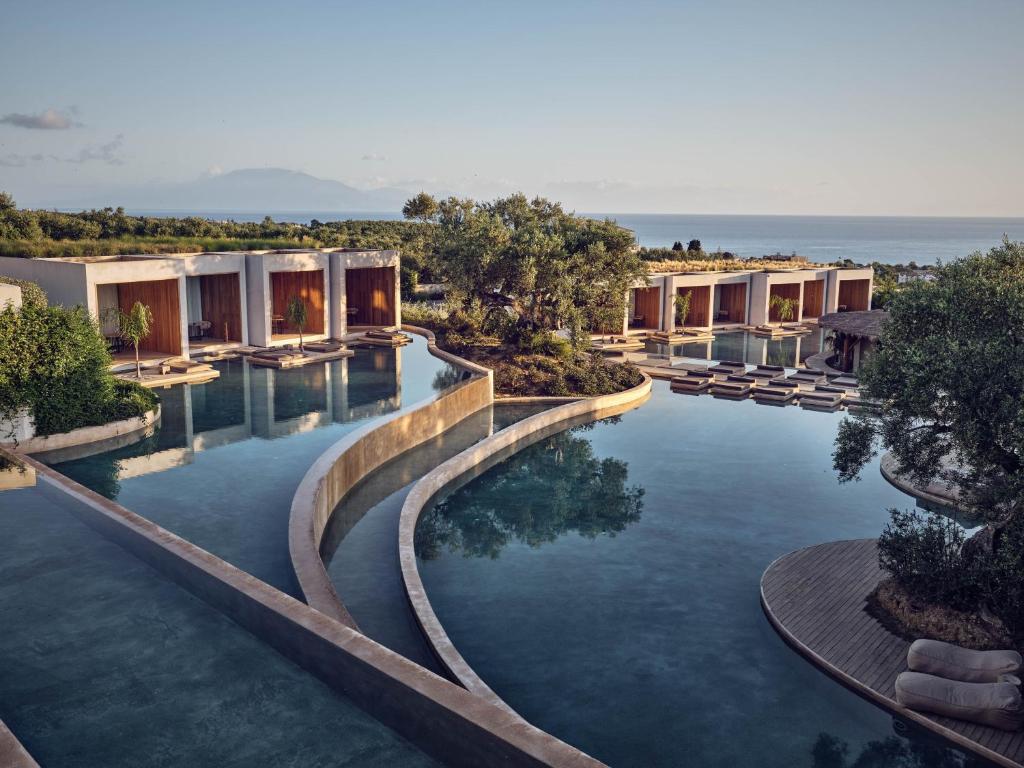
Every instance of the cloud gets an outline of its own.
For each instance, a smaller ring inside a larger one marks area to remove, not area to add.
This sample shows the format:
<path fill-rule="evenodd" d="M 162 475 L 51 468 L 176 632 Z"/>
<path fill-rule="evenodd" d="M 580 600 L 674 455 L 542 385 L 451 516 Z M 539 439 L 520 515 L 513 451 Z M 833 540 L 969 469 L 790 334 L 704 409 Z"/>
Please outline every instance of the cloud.
<path fill-rule="evenodd" d="M 9 113 L 0 118 L 0 124 L 6 124 L 16 127 L 34 130 L 65 130 L 81 126 L 81 123 L 74 120 L 69 115 L 54 109 L 48 109 L 38 114 Z M 69 111 L 72 115 L 77 114 L 77 107 L 72 107 Z"/>
<path fill-rule="evenodd" d="M 10 153 L 0 157 L 0 166 L 5 167 L 24 167 L 33 163 L 38 163 L 46 158 L 41 154 L 23 155 Z"/>
<path fill-rule="evenodd" d="M 74 156 L 61 158 L 55 156 L 51 156 L 54 160 L 79 164 L 94 161 L 102 162 L 108 165 L 123 165 L 124 161 L 120 154 L 124 139 L 123 134 L 118 134 L 114 139 L 106 143 L 98 145 L 90 145 L 83 148 Z"/>
<path fill-rule="evenodd" d="M 17 168 L 40 164 L 46 161 L 61 163 L 82 164 L 93 162 L 100 162 L 108 165 L 119 166 L 124 164 L 124 160 L 121 155 L 121 151 L 124 141 L 123 134 L 118 134 L 115 138 L 108 142 L 96 145 L 88 145 L 82 148 L 74 155 L 62 156 L 51 154 L 18 154 L 10 153 L 6 155 L 0 156 L 0 167 L 13 167 Z"/>
<path fill-rule="evenodd" d="M 362 158 L 363 161 L 368 161 L 383 162 L 389 159 L 385 154 L 375 153 L 368 153 L 363 155 Z"/>

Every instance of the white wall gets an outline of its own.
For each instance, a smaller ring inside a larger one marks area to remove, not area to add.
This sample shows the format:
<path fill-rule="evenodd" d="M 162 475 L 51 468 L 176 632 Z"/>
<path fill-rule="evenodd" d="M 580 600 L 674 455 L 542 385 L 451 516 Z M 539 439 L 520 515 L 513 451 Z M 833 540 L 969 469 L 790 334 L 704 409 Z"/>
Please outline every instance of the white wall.
<path fill-rule="evenodd" d="M 11 305 L 14 309 L 19 309 L 22 304 L 22 289 L 18 286 L 2 283 L 0 283 L 0 312 Z"/>

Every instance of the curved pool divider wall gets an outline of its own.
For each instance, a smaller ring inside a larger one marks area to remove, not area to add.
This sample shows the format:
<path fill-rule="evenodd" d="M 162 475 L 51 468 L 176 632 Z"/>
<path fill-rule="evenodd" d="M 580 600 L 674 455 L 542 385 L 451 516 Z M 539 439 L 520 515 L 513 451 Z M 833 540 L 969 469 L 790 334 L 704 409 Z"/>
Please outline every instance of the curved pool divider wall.
<path fill-rule="evenodd" d="M 428 330 L 403 324 L 403 330 L 426 337 L 428 350 L 433 355 L 465 371 L 468 378 L 411 408 L 371 422 L 336 442 L 315 461 L 301 481 L 293 497 L 289 520 L 289 546 L 291 561 L 301 593 L 311 607 L 354 629 L 358 628 L 334 588 L 320 554 L 320 545 L 328 523 L 336 507 L 360 481 L 397 456 L 439 435 L 468 416 L 493 402 L 493 372 L 436 347 L 434 334 Z"/>
<path fill-rule="evenodd" d="M 36 472 L 40 492 L 181 587 L 203 600 L 443 764 L 464 768 L 486 768 L 497 765 L 519 768 L 554 766 L 561 768 L 599 768 L 604 764 L 429 671 L 204 550 L 77 483 L 28 456 L 17 458 Z"/>
<path fill-rule="evenodd" d="M 7 727 L 0 719 L 0 766 L 7 768 L 39 768 L 38 764 L 11 731 Z"/>
<path fill-rule="evenodd" d="M 7 443 L 0 445 L 4 449 L 22 454 L 38 454 L 43 453 L 57 455 L 57 452 L 69 452 L 69 457 L 80 458 L 109 450 L 110 446 L 106 441 L 122 441 L 120 445 L 127 445 L 142 439 L 152 432 L 160 418 L 161 411 L 159 406 L 141 416 L 100 425 L 79 428 L 68 432 L 44 436 L 38 436 L 18 441 L 17 444 Z M 101 443 L 95 450 L 91 449 L 92 444 Z"/>
<path fill-rule="evenodd" d="M 899 473 L 897 461 L 891 452 L 886 452 L 880 459 L 880 471 L 885 480 L 904 493 L 930 504 L 945 508 L 954 507 L 959 503 L 959 499 L 952 490 L 933 485 L 926 489 L 918 486 Z"/>
<path fill-rule="evenodd" d="M 399 530 L 399 557 L 406 593 L 417 621 L 432 651 L 448 674 L 463 687 L 483 700 L 514 714 L 513 710 L 479 677 L 454 646 L 434 612 L 419 574 L 414 547 L 415 529 L 421 513 L 443 492 L 459 487 L 513 453 L 550 435 L 572 426 L 619 414 L 640 406 L 650 395 L 653 380 L 644 373 L 644 381 L 636 387 L 614 394 L 576 400 L 534 415 L 506 428 L 446 461 L 418 481 L 407 496 L 401 511 Z"/>

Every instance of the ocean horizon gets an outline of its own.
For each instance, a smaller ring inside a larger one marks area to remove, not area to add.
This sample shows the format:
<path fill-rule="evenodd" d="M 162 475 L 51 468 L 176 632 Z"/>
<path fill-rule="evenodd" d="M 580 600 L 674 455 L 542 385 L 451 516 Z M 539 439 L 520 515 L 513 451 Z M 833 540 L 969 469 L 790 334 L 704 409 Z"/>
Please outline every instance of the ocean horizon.
<path fill-rule="evenodd" d="M 870 263 L 931 265 L 941 261 L 945 262 L 999 245 L 1004 235 L 1013 240 L 1024 240 L 1024 218 L 861 216 L 736 215 L 728 214 L 627 214 L 579 212 L 586 216 L 611 219 L 634 232 L 640 245 L 647 247 L 671 247 L 676 240 L 686 245 L 690 239 L 700 240 L 705 251 L 729 251 L 742 258 L 778 253 L 795 253 L 817 263 L 847 260 L 862 264 Z M 315 211 L 269 212 L 153 210 L 129 210 L 129 214 L 157 216 L 198 216 L 217 220 L 258 221 L 268 215 L 276 221 L 308 223 L 313 219 L 328 221 L 351 219 L 400 220 L 400 212 L 378 211 Z"/>

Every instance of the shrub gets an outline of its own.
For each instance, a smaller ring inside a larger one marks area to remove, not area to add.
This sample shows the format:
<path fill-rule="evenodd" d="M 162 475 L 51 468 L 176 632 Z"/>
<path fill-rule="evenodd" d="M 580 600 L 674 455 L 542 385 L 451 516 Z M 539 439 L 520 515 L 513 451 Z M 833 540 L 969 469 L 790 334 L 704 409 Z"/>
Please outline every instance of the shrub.
<path fill-rule="evenodd" d="M 1024 523 L 1017 519 L 1012 519 L 996 538 L 994 554 L 987 560 L 986 589 L 986 601 L 993 611 L 1014 635 L 1019 637 L 1024 635 Z"/>
<path fill-rule="evenodd" d="M 953 521 L 936 513 L 922 514 L 916 511 L 904 511 L 890 509 L 890 522 L 878 539 L 879 563 L 910 596 L 931 603 L 937 603 L 961 610 L 970 610 L 978 605 L 983 575 L 976 563 L 976 559 L 964 557 L 963 546 L 966 537 L 962 528 Z"/>
<path fill-rule="evenodd" d="M 22 305 L 32 305 L 40 307 L 45 307 L 48 303 L 45 293 L 36 283 L 11 277 L 0 275 L 0 283 L 17 286 L 22 290 Z"/>
<path fill-rule="evenodd" d="M 561 396 L 594 396 L 613 393 L 638 385 L 644 378 L 635 366 L 623 363 L 610 363 L 588 353 L 564 359 L 541 355 L 515 355 L 509 360 L 500 361 L 495 367 L 495 387 L 500 393 L 508 395 Z"/>
<path fill-rule="evenodd" d="M 0 359 L 5 363 L 0 368 L 0 420 L 13 423 L 22 409 L 28 409 L 38 435 L 62 433 L 81 427 L 103 424 L 116 419 L 140 416 L 152 408 L 156 401 L 155 395 L 118 382 L 109 370 L 110 358 L 105 342 L 95 322 L 83 308 L 46 307 L 33 302 L 25 305 L 18 311 L 9 307 L 0 313 Z"/>

